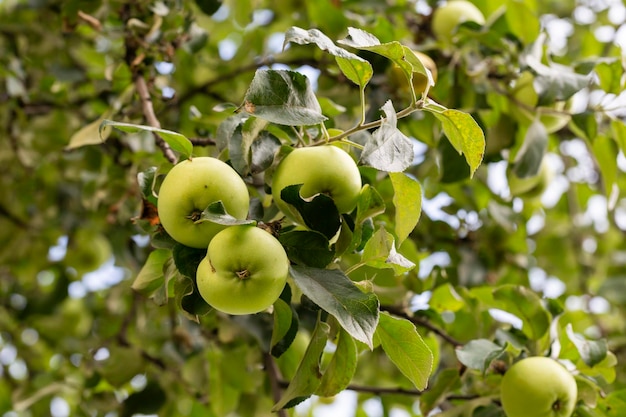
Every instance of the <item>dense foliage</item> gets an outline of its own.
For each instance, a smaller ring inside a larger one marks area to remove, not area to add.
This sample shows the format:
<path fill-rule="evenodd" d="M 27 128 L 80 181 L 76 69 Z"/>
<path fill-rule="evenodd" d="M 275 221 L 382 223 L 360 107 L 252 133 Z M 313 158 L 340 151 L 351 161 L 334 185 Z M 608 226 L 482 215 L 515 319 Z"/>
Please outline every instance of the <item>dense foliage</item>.
<path fill-rule="evenodd" d="M 433 15 L 445 2 L 428 1 L 108 0 L 0 0 L 0 161 L 0 416 L 130 416 L 137 414 L 212 416 L 316 415 L 336 399 L 336 415 L 503 416 L 499 393 L 502 376 L 512 364 L 529 355 L 558 358 L 575 376 L 579 392 L 575 416 L 626 416 L 626 184 L 625 63 L 619 40 L 624 43 L 626 9 L 620 1 L 473 0 L 486 19 L 462 23 L 448 36 L 434 36 Z M 224 225 L 253 223 L 278 237 L 291 262 L 288 284 L 272 308 L 258 314 L 233 316 L 215 311 L 200 298 L 195 282 L 196 267 L 207 252 L 177 243 L 160 227 L 157 209 L 160 184 L 175 162 L 208 155 L 229 163 L 246 182 L 251 199 L 248 219 L 237 222 L 220 203 L 208 206 L 199 219 Z M 285 188 L 280 197 L 298 209 L 304 226 L 282 216 L 272 198 L 272 177 L 280 161 L 295 147 L 336 145 L 349 152 L 358 164 L 363 185 L 355 210 L 341 214 L 325 194 L 302 200 L 298 186 Z"/>

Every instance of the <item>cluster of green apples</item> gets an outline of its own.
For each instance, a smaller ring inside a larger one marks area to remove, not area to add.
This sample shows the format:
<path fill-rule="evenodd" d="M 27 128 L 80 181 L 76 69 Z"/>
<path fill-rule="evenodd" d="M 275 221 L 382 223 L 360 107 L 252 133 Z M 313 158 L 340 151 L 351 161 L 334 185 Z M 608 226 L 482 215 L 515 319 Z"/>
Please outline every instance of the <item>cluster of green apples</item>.
<path fill-rule="evenodd" d="M 501 383 L 501 403 L 507 417 L 571 417 L 575 407 L 578 393 L 575 379 L 571 373 L 557 361 L 549 357 L 535 356 L 525 358 L 513 364 L 505 373 Z"/>
<path fill-rule="evenodd" d="M 193 248 L 207 249 L 206 255 L 199 264 L 196 273 L 197 288 L 203 299 L 215 309 L 233 315 L 254 314 L 265 310 L 273 304 L 281 294 L 288 278 L 290 262 L 284 248 L 274 235 L 252 224 L 223 225 L 203 218 L 203 213 L 212 203 L 221 202 L 227 214 L 238 220 L 245 220 L 248 216 L 250 201 L 248 187 L 240 175 L 228 164 L 216 158 L 206 156 L 187 159 L 174 166 L 165 177 L 159 191 L 158 206 L 159 219 L 164 230 L 177 242 Z M 281 190 L 291 185 L 301 185 L 300 194 L 303 200 L 321 193 L 332 198 L 339 212 L 346 213 L 354 210 L 362 186 L 360 174 L 355 162 L 348 153 L 337 147 L 328 145 L 295 149 L 280 161 L 273 176 L 273 199 L 277 207 L 292 221 L 302 224 L 302 218 L 296 209 L 281 198 Z"/>

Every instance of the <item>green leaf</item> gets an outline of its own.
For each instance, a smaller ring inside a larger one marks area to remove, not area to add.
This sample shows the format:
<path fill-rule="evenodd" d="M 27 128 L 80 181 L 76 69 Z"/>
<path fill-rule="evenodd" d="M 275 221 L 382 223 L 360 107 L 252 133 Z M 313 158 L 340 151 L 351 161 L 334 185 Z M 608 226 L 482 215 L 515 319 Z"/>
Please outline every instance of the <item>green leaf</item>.
<path fill-rule="evenodd" d="M 237 125 L 228 142 L 229 156 L 232 165 L 239 174 L 243 176 L 249 174 L 252 156 L 252 145 L 262 136 L 267 137 L 268 133 L 263 131 L 269 123 L 265 120 L 254 117 L 247 117 L 241 124 Z M 274 151 L 280 147 L 280 142 L 276 139 L 278 145 L 274 144 Z M 273 156 L 272 154 L 268 167 L 273 161 Z M 267 164 L 266 161 L 261 163 Z"/>
<path fill-rule="evenodd" d="M 622 390 L 617 390 L 610 393 L 608 395 L 600 404 L 600 409 L 606 413 L 606 417 L 621 417 L 626 415 L 626 389 L 620 389 Z"/>
<path fill-rule="evenodd" d="M 356 223 L 360 223 L 366 219 L 384 213 L 386 208 L 384 200 L 378 191 L 374 187 L 369 184 L 365 184 L 362 189 L 357 204 L 357 212 Z"/>
<path fill-rule="evenodd" d="M 129 417 L 141 414 L 141 415 L 154 414 L 158 413 L 159 411 L 167 401 L 167 394 L 157 381 L 150 380 L 142 390 L 131 394 L 122 402 L 121 409 L 121 417 Z"/>
<path fill-rule="evenodd" d="M 385 172 L 402 172 L 412 164 L 414 157 L 413 145 L 410 139 L 403 134 L 397 127 L 397 119 L 395 110 L 391 101 L 387 101 L 382 109 L 385 114 L 382 124 L 379 128 L 375 130 L 370 139 L 365 145 L 361 155 L 361 162 L 364 164 Z"/>
<path fill-rule="evenodd" d="M 203 249 L 191 248 L 178 243 L 172 248 L 172 254 L 176 267 L 181 274 L 191 278 L 195 278 L 197 268 L 202 259 L 206 256 L 207 250 Z"/>
<path fill-rule="evenodd" d="M 393 317 L 385 312 L 380 313 L 380 320 L 376 331 L 376 335 L 379 339 L 382 347 L 388 357 L 396 366 L 414 385 L 418 390 L 423 390 L 427 387 L 429 377 L 432 371 L 433 361 L 433 353 L 423 340 L 411 322 L 405 319 Z"/>
<path fill-rule="evenodd" d="M 425 67 L 421 61 L 413 51 L 408 47 L 401 44 L 400 42 L 394 41 L 386 43 L 381 43 L 379 39 L 372 34 L 360 29 L 350 27 L 348 30 L 348 35 L 345 39 L 338 41 L 341 44 L 362 50 L 372 52 L 390 59 L 393 63 L 401 68 L 410 82 L 414 72 L 425 76 L 430 80 L 429 85 L 434 85 L 432 74 Z"/>
<path fill-rule="evenodd" d="M 250 224 L 255 224 L 256 222 L 250 219 L 238 219 L 231 215 L 226 212 L 224 205 L 221 200 L 212 203 L 202 212 L 200 218 L 195 222 L 198 223 L 208 221 L 222 225 L 229 226 L 235 225 Z"/>
<path fill-rule="evenodd" d="M 327 341 L 330 328 L 325 322 L 318 321 L 310 342 L 295 375 L 288 385 L 279 401 L 275 404 L 272 410 L 275 412 L 281 409 L 294 406 L 314 393 L 320 385 L 322 376 L 320 369 L 320 360 L 322 353 Z"/>
<path fill-rule="evenodd" d="M 485 149 L 485 137 L 483 131 L 470 114 L 458 110 L 448 109 L 429 100 L 429 102 L 424 108 L 425 111 L 429 111 L 441 122 L 444 133 L 457 152 L 464 154 L 466 160 L 470 168 L 470 176 L 473 176 L 476 170 L 482 162 Z"/>
<path fill-rule="evenodd" d="M 80 129 L 72 135 L 66 148 L 68 150 L 88 145 L 98 145 L 104 143 L 108 138 L 112 129 L 108 127 L 101 128 L 101 124 L 113 113 L 111 111 L 107 111 L 104 115 Z"/>
<path fill-rule="evenodd" d="M 274 304 L 274 312 L 273 314 L 274 324 L 270 344 L 270 348 L 271 354 L 275 357 L 280 357 L 289 347 L 295 337 L 298 327 L 298 320 L 290 304 L 289 304 L 280 297 Z"/>
<path fill-rule="evenodd" d="M 340 329 L 336 349 L 331 360 L 323 374 L 320 385 L 315 392 L 316 395 L 327 397 L 332 397 L 347 388 L 353 377 L 356 371 L 357 365 L 357 353 L 356 344 L 353 339 L 344 329 Z"/>
<path fill-rule="evenodd" d="M 525 44 L 530 44 L 537 39 L 540 32 L 540 23 L 535 13 L 523 2 L 510 1 L 506 3 L 506 9 L 505 16 L 507 24 L 512 34 L 521 40 Z"/>
<path fill-rule="evenodd" d="M 519 58 L 536 73 L 533 84 L 534 88 L 541 98 L 541 102 L 547 103 L 566 100 L 590 84 L 592 77 L 591 73 L 586 75 L 575 73 L 573 69 L 567 66 L 553 63 L 546 65 L 542 61 L 544 45 L 547 40 L 547 36 L 543 33 L 533 45 L 525 56 Z"/>
<path fill-rule="evenodd" d="M 151 167 L 137 174 L 137 182 L 140 188 L 141 192 L 143 198 L 151 203 L 156 206 L 157 204 L 157 198 L 154 192 L 157 173 L 157 167 Z"/>
<path fill-rule="evenodd" d="M 101 122 L 99 129 L 100 135 L 102 136 L 108 126 L 110 126 L 127 133 L 136 133 L 142 131 L 149 131 L 159 135 L 174 151 L 180 153 L 185 158 L 189 158 L 191 155 L 193 150 L 193 146 L 190 140 L 180 133 L 145 125 L 141 125 L 118 122 L 106 119 Z"/>
<path fill-rule="evenodd" d="M 300 194 L 300 189 L 303 184 L 295 184 L 284 188 L 281 192 L 281 199 L 287 203 L 295 207 L 302 217 L 306 226 L 311 229 L 322 233 L 326 238 L 331 239 L 335 236 L 341 224 L 341 218 L 333 200 L 328 196 L 324 194 L 317 194 L 311 199 L 304 200 Z"/>
<path fill-rule="evenodd" d="M 418 181 L 402 173 L 390 173 L 389 175 L 394 190 L 393 203 L 395 207 L 395 230 L 398 244 L 402 243 L 409 235 L 413 231 L 419 220 L 421 212 L 421 203 L 422 193 L 421 186 Z"/>
<path fill-rule="evenodd" d="M 257 70 L 253 79 L 245 95 L 243 109 L 248 113 L 276 124 L 282 124 L 292 126 L 312 125 L 321 123 L 327 118 L 322 115 L 320 106 L 311 88 L 308 78 L 304 75 L 295 71 L 277 70 Z"/>
<path fill-rule="evenodd" d="M 486 339 L 475 339 L 477 340 L 472 340 L 461 347 L 456 349 L 456 356 L 461 363 L 470 369 L 474 369 L 480 371 L 483 375 L 487 371 L 492 361 L 500 356 L 506 349 L 507 345 L 500 346 Z"/>
<path fill-rule="evenodd" d="M 459 310 L 465 306 L 465 302 L 450 283 L 445 283 L 438 286 L 433 290 L 429 304 L 432 309 L 440 313 L 447 311 L 451 311 L 454 312 Z"/>
<path fill-rule="evenodd" d="M 606 93 L 614 94 L 618 95 L 622 92 L 621 81 L 624 73 L 624 69 L 620 59 L 618 58 L 604 60 L 598 63 L 595 67 L 595 73 L 597 74 L 600 86 Z"/>
<path fill-rule="evenodd" d="M 439 153 L 439 173 L 440 171 L 439 181 L 444 184 L 463 181 L 470 178 L 470 168 L 464 156 L 458 152 L 448 140 L 439 140 L 437 144 L 437 149 Z"/>
<path fill-rule="evenodd" d="M 599 169 L 602 175 L 602 183 L 605 194 L 608 199 L 614 190 L 614 186 L 617 186 L 618 168 L 618 162 L 619 150 L 617 145 L 614 140 L 608 137 L 602 135 L 594 138 L 592 144 L 593 153 L 597 161 Z"/>
<path fill-rule="evenodd" d="M 592 367 L 603 361 L 607 355 L 608 349 L 606 340 L 588 340 L 581 335 L 574 332 L 571 322 L 566 325 L 566 333 L 568 337 L 577 349 L 580 356 L 583 361 L 587 366 Z"/>
<path fill-rule="evenodd" d="M 449 392 L 453 392 L 456 387 L 460 384 L 460 375 L 458 369 L 442 369 L 437 375 L 435 382 L 430 386 L 428 390 L 424 392 L 419 401 L 420 410 L 424 416 L 428 415 L 439 403 L 445 399 Z"/>
<path fill-rule="evenodd" d="M 407 272 L 415 267 L 414 263 L 407 259 L 396 251 L 395 244 L 393 236 L 389 233 L 381 226 L 367 242 L 363 250 L 362 257 L 362 262 L 370 266 L 381 269 L 385 269 L 390 268 L 394 270 L 395 275 L 399 275 L 403 273 Z"/>
<path fill-rule="evenodd" d="M 172 254 L 170 250 L 164 249 L 156 249 L 149 254 L 145 263 L 139 272 L 132 285 L 131 288 L 145 295 L 150 295 L 158 288 L 164 284 L 164 276 L 163 269 L 166 261 L 171 258 Z"/>
<path fill-rule="evenodd" d="M 621 151 L 626 154 L 626 122 L 616 119 L 611 121 L 611 131 L 612 135 L 618 144 Z"/>
<path fill-rule="evenodd" d="M 501 308 L 515 315 L 523 321 L 522 332 L 532 340 L 539 340 L 547 332 L 550 322 L 550 316 L 543 305 L 539 296 L 527 287 L 512 285 L 504 285 L 494 290 L 493 293 L 494 300 L 498 302 Z"/>
<path fill-rule="evenodd" d="M 339 240 L 337 244 L 337 250 L 338 254 L 354 250 L 358 251 L 362 249 L 373 233 L 371 217 L 384 213 L 386 206 L 382 197 L 378 191 L 369 184 L 365 184 L 362 189 L 357 202 L 356 215 L 354 222 L 354 227 L 350 229 L 346 226 L 346 222 L 342 223 L 342 234 L 348 235 L 349 242 L 346 243 L 344 248 Z M 340 238 L 345 237 L 340 235 Z"/>
<path fill-rule="evenodd" d="M 269 168 L 273 164 L 275 156 L 281 145 L 280 141 L 276 136 L 266 131 L 260 132 L 260 133 L 252 143 L 250 150 L 251 154 L 250 166 L 250 170 L 253 174 L 262 172 Z"/>
<path fill-rule="evenodd" d="M 373 347 L 373 337 L 379 318 L 379 301 L 373 293 L 363 293 L 342 271 L 296 266 L 291 266 L 290 274 L 302 292 L 312 301 L 327 312 L 335 317 L 340 324 L 351 336 L 367 345 L 371 350 Z"/>
<path fill-rule="evenodd" d="M 536 176 L 539 172 L 544 155 L 546 153 L 548 141 L 548 134 L 543 124 L 536 118 L 529 127 L 525 135 L 523 143 L 514 159 L 513 171 L 516 176 L 520 178 L 526 178 Z"/>
<path fill-rule="evenodd" d="M 322 234 L 318 232 L 312 231 L 295 230 L 279 234 L 279 240 L 285 249 L 289 258 L 292 262 L 300 265 L 323 268 L 333 261 L 335 253 L 334 250 L 330 247 L 328 239 Z"/>
<path fill-rule="evenodd" d="M 342 48 L 336 46 L 333 41 L 317 29 L 311 29 L 307 31 L 297 27 L 292 27 L 286 32 L 284 44 L 291 42 L 302 44 L 315 44 L 322 50 L 326 51 L 335 57 L 337 63 L 343 74 L 351 81 L 363 89 L 372 77 L 373 71 L 371 64 L 367 61 L 352 53 Z"/>
<path fill-rule="evenodd" d="M 176 279 L 174 285 L 174 289 L 176 304 L 184 315 L 190 320 L 199 323 L 199 317 L 204 315 L 211 311 L 212 309 L 200 295 L 195 285 L 195 279 L 181 274 Z"/>

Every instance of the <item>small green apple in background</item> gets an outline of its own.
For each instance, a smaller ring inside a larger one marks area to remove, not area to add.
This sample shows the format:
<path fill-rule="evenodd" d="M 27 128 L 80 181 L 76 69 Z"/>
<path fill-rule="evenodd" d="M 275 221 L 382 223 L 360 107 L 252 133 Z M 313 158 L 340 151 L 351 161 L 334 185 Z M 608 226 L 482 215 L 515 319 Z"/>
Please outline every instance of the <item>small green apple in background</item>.
<path fill-rule="evenodd" d="M 282 200 L 281 191 L 288 186 L 302 184 L 300 191 L 301 196 L 305 199 L 320 194 L 326 194 L 334 201 L 339 213 L 348 213 L 355 209 L 362 186 L 360 173 L 354 160 L 347 152 L 335 146 L 329 145 L 298 148 L 287 155 L 279 164 L 273 176 L 272 183 L 272 195 L 277 206 L 286 216 L 299 223 L 303 223 L 300 215 L 294 207 Z"/>
<path fill-rule="evenodd" d="M 393 91 L 397 91 L 403 94 L 409 94 L 409 88 L 408 81 L 402 69 L 396 64 L 392 63 L 387 71 L 387 77 L 389 84 L 389 88 Z M 437 66 L 431 57 L 420 51 L 413 51 L 427 69 L 430 70 L 434 82 L 437 82 L 438 73 Z M 427 85 L 428 81 L 427 77 L 420 73 L 413 73 L 412 83 L 415 92 L 419 99 L 420 93 L 423 93 Z"/>
<path fill-rule="evenodd" d="M 554 178 L 555 171 L 553 167 L 544 156 L 537 175 L 523 178 L 518 177 L 511 169 L 507 170 L 507 179 L 511 195 L 530 199 L 535 198 L 540 198 Z"/>
<path fill-rule="evenodd" d="M 432 30 L 437 39 L 444 41 L 451 42 L 456 32 L 457 26 L 467 21 L 475 22 L 481 25 L 485 25 L 485 18 L 481 11 L 472 2 L 465 0 L 451 0 L 435 10 L 432 19 Z"/>
<path fill-rule="evenodd" d="M 289 269 L 289 260 L 280 242 L 273 236 L 260 228 L 250 225 L 239 225 L 229 227 L 216 234 L 209 244 L 206 257 L 199 264 L 196 276 L 197 287 L 202 298 L 215 309 L 231 315 L 253 314 L 265 310 L 277 300 L 285 286 Z"/>
<path fill-rule="evenodd" d="M 196 223 L 200 215 L 210 204 L 218 201 L 222 202 L 227 213 L 238 219 L 245 219 L 249 209 L 249 194 L 246 185 L 237 172 L 223 161 L 210 157 L 197 157 L 185 160 L 174 166 L 166 176 L 159 191 L 158 206 L 159 219 L 166 232 L 175 240 L 185 245 L 196 248 L 206 248 L 215 234 L 224 229 L 225 226 L 207 221 Z"/>
<path fill-rule="evenodd" d="M 534 75 L 528 71 L 524 71 L 516 81 L 511 91 L 511 99 L 509 103 L 509 109 L 508 113 L 518 122 L 524 124 L 530 124 L 538 117 L 548 133 L 553 133 L 561 129 L 567 125 L 571 119 L 571 115 L 566 110 L 566 101 L 557 101 L 549 106 L 538 106 L 539 96 L 534 87 Z"/>
<path fill-rule="evenodd" d="M 547 357 L 530 357 L 518 361 L 506 371 L 501 383 L 501 402 L 507 417 L 571 417 L 577 400 L 577 387 L 574 377 L 559 362 Z"/>

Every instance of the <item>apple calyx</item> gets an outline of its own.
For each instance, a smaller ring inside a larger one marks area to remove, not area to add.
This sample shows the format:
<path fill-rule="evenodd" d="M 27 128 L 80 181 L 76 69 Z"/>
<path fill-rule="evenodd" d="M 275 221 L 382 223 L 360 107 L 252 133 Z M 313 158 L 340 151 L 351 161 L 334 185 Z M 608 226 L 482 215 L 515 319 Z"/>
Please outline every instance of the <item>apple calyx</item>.
<path fill-rule="evenodd" d="M 562 404 L 560 399 L 557 399 L 552 405 L 552 410 L 557 411 L 558 411 L 562 408 Z"/>
<path fill-rule="evenodd" d="M 185 217 L 191 220 L 195 223 L 202 219 L 202 211 L 198 210 L 195 210 L 188 215 Z"/>
<path fill-rule="evenodd" d="M 250 278 L 250 272 L 246 269 L 239 271 L 236 272 L 237 277 L 241 280 L 245 280 L 249 278 Z"/>

